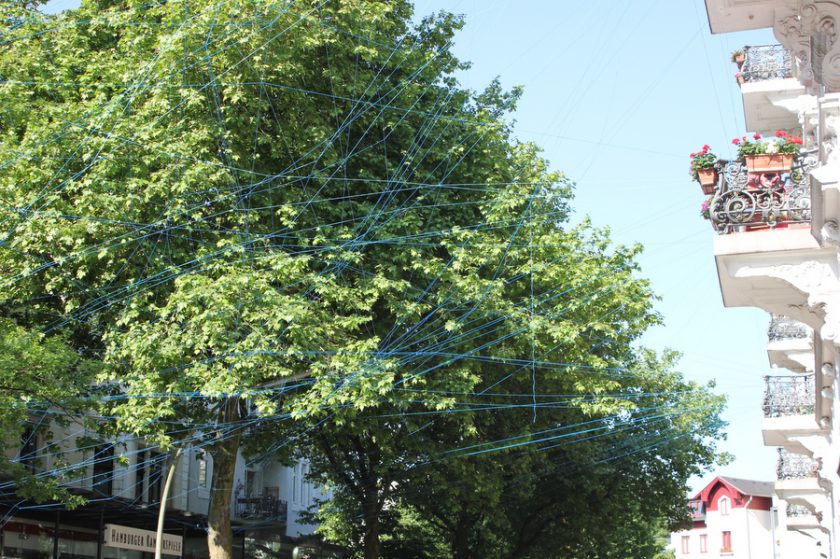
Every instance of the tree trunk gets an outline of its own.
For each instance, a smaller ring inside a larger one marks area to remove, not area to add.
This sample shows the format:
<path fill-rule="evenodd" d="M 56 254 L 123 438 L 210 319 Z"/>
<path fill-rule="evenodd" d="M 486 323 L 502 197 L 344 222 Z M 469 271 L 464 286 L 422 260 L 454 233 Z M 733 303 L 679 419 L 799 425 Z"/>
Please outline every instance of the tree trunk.
<path fill-rule="evenodd" d="M 231 503 L 237 453 L 240 446 L 241 435 L 239 431 L 232 433 L 226 432 L 223 428 L 223 438 L 208 448 L 213 459 L 213 466 L 209 508 L 207 520 L 208 524 L 208 531 L 207 540 L 210 559 L 233 559 L 233 537 L 231 523 Z M 238 400 L 232 399 L 225 403 L 222 424 L 231 423 L 239 417 L 238 410 Z"/>
<path fill-rule="evenodd" d="M 452 536 L 452 553 L 453 559 L 470 559 L 472 556 L 472 551 L 470 547 L 470 534 L 473 529 L 473 524 L 469 522 L 468 517 L 462 514 L 459 518 L 458 522 L 454 529 Z"/>
<path fill-rule="evenodd" d="M 364 542 L 364 559 L 379 559 L 380 553 L 380 539 L 379 498 L 378 492 L 374 486 L 366 491 L 363 507 L 364 520 L 365 526 L 363 544 Z"/>

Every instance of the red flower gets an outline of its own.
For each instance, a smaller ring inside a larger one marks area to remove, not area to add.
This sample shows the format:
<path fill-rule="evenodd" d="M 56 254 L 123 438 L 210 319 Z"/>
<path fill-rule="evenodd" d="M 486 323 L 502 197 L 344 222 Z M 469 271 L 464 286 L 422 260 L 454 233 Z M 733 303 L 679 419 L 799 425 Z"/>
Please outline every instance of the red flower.
<path fill-rule="evenodd" d="M 694 158 L 696 155 L 696 153 L 691 153 L 690 156 L 692 158 Z"/>
<path fill-rule="evenodd" d="M 753 136 L 754 139 L 757 140 L 761 139 L 761 135 L 759 133 L 755 133 Z"/>
<path fill-rule="evenodd" d="M 798 145 L 802 145 L 803 143 L 803 139 L 797 136 L 789 136 L 788 139 L 791 143 Z"/>
<path fill-rule="evenodd" d="M 710 149 L 710 146 L 708 145 L 704 145 L 702 148 L 703 151 L 706 152 Z"/>
<path fill-rule="evenodd" d="M 735 145 L 739 145 L 741 142 L 742 141 L 738 138 L 734 138 L 732 141 L 732 144 Z"/>
<path fill-rule="evenodd" d="M 779 130 L 775 132 L 776 137 L 783 138 L 789 135 L 785 132 L 781 130 Z"/>

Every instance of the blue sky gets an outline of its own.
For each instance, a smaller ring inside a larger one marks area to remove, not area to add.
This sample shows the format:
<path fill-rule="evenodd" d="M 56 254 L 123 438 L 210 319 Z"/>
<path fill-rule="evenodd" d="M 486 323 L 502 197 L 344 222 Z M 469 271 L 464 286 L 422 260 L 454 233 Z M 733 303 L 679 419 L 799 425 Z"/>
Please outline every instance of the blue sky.
<path fill-rule="evenodd" d="M 716 379 L 718 391 L 728 395 L 729 441 L 722 447 L 736 455 L 736 461 L 720 472 L 731 476 L 767 480 L 775 479 L 775 450 L 763 447 L 760 428 L 763 376 L 770 372 L 766 354 L 768 314 L 755 309 L 723 309 L 712 253 L 713 230 L 698 214 L 703 195 L 688 174 L 688 154 L 708 142 L 720 156 L 732 156 L 730 139 L 745 134 L 742 105 L 729 56 L 739 46 L 776 43 L 769 31 L 711 36 L 702 0 L 647 0 L 642 2 L 541 0 L 415 0 L 418 16 L 444 9 L 466 16 L 466 27 L 456 38 L 455 53 L 474 64 L 460 77 L 467 86 L 480 90 L 497 75 L 505 87 L 526 86 L 515 118 L 518 138 L 538 143 L 553 166 L 577 182 L 576 209 L 579 218 L 588 214 L 596 224 L 610 227 L 617 242 L 643 244 L 642 269 L 662 299 L 658 305 L 667 325 L 650 333 L 643 342 L 652 348 L 673 348 L 685 354 L 680 366 L 688 378 L 700 381 Z M 79 0 L 55 0 L 46 7 L 49 12 L 76 6 Z"/>

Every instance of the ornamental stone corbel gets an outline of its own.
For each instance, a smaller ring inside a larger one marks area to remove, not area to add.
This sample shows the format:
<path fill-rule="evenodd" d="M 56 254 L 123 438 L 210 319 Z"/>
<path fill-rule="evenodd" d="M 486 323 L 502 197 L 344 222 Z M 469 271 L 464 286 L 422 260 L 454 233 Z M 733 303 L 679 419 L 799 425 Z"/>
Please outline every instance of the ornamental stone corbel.
<path fill-rule="evenodd" d="M 807 87 L 812 87 L 817 83 L 824 84 L 829 91 L 840 91 L 840 41 L 837 41 L 838 27 L 840 20 L 840 0 L 804 0 L 800 5 L 798 10 L 784 9 L 775 10 L 774 34 L 779 41 L 791 51 L 799 69 L 801 83 Z"/>
<path fill-rule="evenodd" d="M 823 308 L 824 316 L 824 323 L 820 329 L 820 337 L 827 343 L 832 343 L 835 347 L 840 348 L 840 309 L 837 302 L 838 295 L 822 295 L 820 303 L 813 303 L 818 304 Z"/>
<path fill-rule="evenodd" d="M 840 227 L 836 219 L 830 219 L 824 223 L 821 229 L 821 236 L 824 243 L 840 246 Z"/>
<path fill-rule="evenodd" d="M 815 259 L 800 262 L 796 264 L 780 264 L 763 267 L 753 267 L 750 271 L 750 275 L 771 277 L 784 281 L 806 296 L 807 306 L 803 309 L 814 318 L 809 321 L 807 316 L 800 316 L 800 320 L 814 327 L 811 323 L 815 319 L 819 334 L 822 339 L 840 348 L 840 281 L 831 262 Z"/>
<path fill-rule="evenodd" d="M 787 9 L 777 9 L 775 14 L 774 35 L 781 44 L 790 51 L 798 69 L 800 83 L 809 88 L 815 86 L 815 79 L 810 54 L 810 37 L 811 23 L 810 19 L 803 19 L 798 11 Z"/>

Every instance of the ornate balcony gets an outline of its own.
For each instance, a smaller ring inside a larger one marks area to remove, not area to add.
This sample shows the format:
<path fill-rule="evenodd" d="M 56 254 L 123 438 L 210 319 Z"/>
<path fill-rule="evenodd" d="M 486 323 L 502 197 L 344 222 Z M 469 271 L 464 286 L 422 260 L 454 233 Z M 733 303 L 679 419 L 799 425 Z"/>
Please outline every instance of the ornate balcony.
<path fill-rule="evenodd" d="M 765 376 L 765 382 L 766 386 L 763 404 L 764 418 L 773 418 L 802 415 L 813 415 L 815 408 L 814 375 L 798 375 L 796 376 Z"/>
<path fill-rule="evenodd" d="M 690 518 L 694 521 L 698 521 L 705 520 L 706 516 L 705 506 L 702 500 L 693 500 L 688 502 L 689 514 Z"/>
<path fill-rule="evenodd" d="M 823 514 L 817 514 L 807 506 L 799 504 L 788 503 L 785 510 L 786 514 L 785 524 L 788 530 L 794 530 L 811 531 L 812 537 L 820 538 L 819 533 L 821 528 L 820 524 Z"/>
<path fill-rule="evenodd" d="M 809 338 L 811 331 L 809 327 L 802 323 L 784 316 L 772 314 L 771 321 L 768 330 L 768 338 L 770 342 L 786 340 L 805 339 Z"/>
<path fill-rule="evenodd" d="M 235 507 L 235 518 L 242 521 L 255 520 L 266 521 L 264 520 L 281 521 L 286 521 L 288 507 L 287 502 L 270 496 L 263 496 L 259 497 L 242 497 L 236 498 Z"/>
<path fill-rule="evenodd" d="M 810 224 L 811 216 L 810 187 L 804 163 L 801 159 L 795 163 L 791 172 L 757 173 L 750 173 L 745 164 L 738 161 L 720 161 L 717 166 L 719 175 L 717 188 L 709 205 L 709 216 L 714 229 L 721 234 L 746 231 L 771 229 L 798 224 Z"/>
<path fill-rule="evenodd" d="M 805 506 L 796 504 L 788 503 L 786 507 L 786 516 L 790 518 L 791 517 L 800 517 L 813 516 L 813 512 Z"/>
<path fill-rule="evenodd" d="M 798 373 L 813 372 L 815 367 L 815 356 L 811 328 L 803 323 L 782 315 L 772 314 L 768 332 L 768 343 L 767 350 L 768 358 L 772 366 Z"/>
<path fill-rule="evenodd" d="M 778 449 L 779 456 L 777 464 L 777 480 L 796 480 L 816 478 L 819 467 L 818 462 L 805 455 L 790 452 L 782 448 Z"/>
<path fill-rule="evenodd" d="M 738 65 L 736 76 L 743 97 L 746 128 L 767 135 L 778 129 L 789 130 L 800 129 L 801 123 L 797 113 L 803 101 L 799 98 L 806 93 L 804 86 L 800 82 L 798 68 L 789 50 L 781 45 L 744 46 L 744 59 Z"/>
<path fill-rule="evenodd" d="M 794 65 L 789 51 L 781 45 L 771 45 L 749 46 L 744 48 L 744 61 L 740 69 L 740 75 L 745 83 L 750 83 L 778 79 L 785 79 L 794 77 Z"/>

